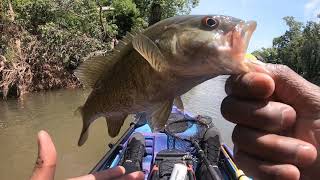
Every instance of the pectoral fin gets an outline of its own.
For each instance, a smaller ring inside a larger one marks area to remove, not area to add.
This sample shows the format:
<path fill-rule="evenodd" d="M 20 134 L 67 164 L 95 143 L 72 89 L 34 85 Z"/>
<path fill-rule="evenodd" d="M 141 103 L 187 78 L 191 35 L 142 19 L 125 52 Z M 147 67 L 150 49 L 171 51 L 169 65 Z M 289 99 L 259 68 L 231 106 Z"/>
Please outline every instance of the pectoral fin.
<path fill-rule="evenodd" d="M 172 108 L 173 100 L 169 100 L 162 103 L 160 103 L 154 107 L 152 112 L 151 113 L 150 117 L 148 117 L 150 128 L 151 126 L 152 131 L 158 131 L 163 130 L 166 123 L 169 117 L 172 110 Z"/>
<path fill-rule="evenodd" d="M 133 48 L 141 54 L 149 63 L 155 70 L 159 72 L 163 71 L 166 67 L 166 62 L 163 55 L 160 50 L 154 42 L 146 36 L 142 34 L 139 34 L 134 37 L 132 42 L 133 46 Z"/>
<path fill-rule="evenodd" d="M 182 112 L 184 112 L 184 107 L 183 102 L 181 98 L 181 96 L 177 96 L 174 100 L 174 102 L 173 102 L 176 107 Z"/>
<path fill-rule="evenodd" d="M 127 116 L 128 115 L 121 115 L 117 116 L 113 116 L 106 118 L 107 126 L 108 130 L 108 134 L 112 137 L 116 137 L 119 133 L 121 128 L 122 127 L 125 120 Z"/>

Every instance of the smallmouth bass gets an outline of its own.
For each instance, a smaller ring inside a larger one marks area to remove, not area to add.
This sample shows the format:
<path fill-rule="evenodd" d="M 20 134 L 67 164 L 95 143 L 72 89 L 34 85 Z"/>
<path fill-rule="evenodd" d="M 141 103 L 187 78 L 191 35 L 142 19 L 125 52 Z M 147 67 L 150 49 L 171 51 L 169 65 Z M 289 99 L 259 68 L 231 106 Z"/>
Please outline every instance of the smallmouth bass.
<path fill-rule="evenodd" d="M 189 15 L 173 17 L 159 22 L 140 33 L 132 34 L 128 33 L 114 50 L 112 55 L 91 57 L 80 66 L 75 73 L 84 85 L 93 88 L 84 105 L 79 108 L 83 119 L 83 128 L 77 145 L 82 146 L 88 137 L 88 128 L 95 119 L 102 116 L 106 118 L 109 136 L 114 137 L 118 134 L 123 123 L 127 116 L 139 112 L 146 112 L 149 126 L 155 131 L 162 130 L 170 114 L 173 104 L 183 111 L 183 104 L 180 96 L 187 92 L 192 88 L 205 81 L 220 75 L 238 74 L 253 71 L 264 71 L 264 63 L 250 58 L 245 58 L 247 48 L 252 35 L 257 25 L 254 21 L 247 22 L 230 16 L 212 15 Z"/>

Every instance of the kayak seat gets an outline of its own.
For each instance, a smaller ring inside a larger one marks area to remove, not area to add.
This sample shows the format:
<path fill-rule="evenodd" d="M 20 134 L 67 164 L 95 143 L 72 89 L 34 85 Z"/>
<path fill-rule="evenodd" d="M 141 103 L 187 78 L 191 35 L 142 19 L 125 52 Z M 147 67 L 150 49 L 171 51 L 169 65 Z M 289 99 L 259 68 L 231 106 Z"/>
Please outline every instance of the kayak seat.
<path fill-rule="evenodd" d="M 166 149 L 157 153 L 155 160 L 154 167 L 153 167 L 148 179 L 155 180 L 169 180 L 175 164 L 183 164 L 191 168 L 188 168 L 188 175 L 187 180 L 195 179 L 194 178 L 194 173 L 192 167 L 192 158 L 190 154 L 181 150 L 175 149 Z"/>

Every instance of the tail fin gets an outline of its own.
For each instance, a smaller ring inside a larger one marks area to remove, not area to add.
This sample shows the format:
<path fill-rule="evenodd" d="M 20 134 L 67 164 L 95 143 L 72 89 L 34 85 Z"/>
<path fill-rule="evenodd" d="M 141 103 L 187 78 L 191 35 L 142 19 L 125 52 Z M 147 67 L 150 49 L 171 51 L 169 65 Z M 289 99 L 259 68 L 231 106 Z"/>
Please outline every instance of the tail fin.
<path fill-rule="evenodd" d="M 78 142 L 78 146 L 82 146 L 86 141 L 88 138 L 88 130 L 90 123 L 90 122 L 86 120 L 83 112 L 83 107 L 81 106 L 74 112 L 76 113 L 80 112 L 80 113 L 82 117 L 83 125 L 82 129 Z"/>

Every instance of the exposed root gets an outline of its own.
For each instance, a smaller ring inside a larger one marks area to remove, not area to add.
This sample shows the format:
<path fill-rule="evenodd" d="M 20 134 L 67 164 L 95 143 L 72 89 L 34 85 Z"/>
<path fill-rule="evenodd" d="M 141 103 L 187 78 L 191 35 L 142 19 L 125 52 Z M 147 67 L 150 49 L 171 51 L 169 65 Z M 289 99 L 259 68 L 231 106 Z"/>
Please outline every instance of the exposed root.
<path fill-rule="evenodd" d="M 32 82 L 32 75 L 30 67 L 31 66 L 22 61 L 17 63 L 8 62 L 0 61 L 0 89 L 2 89 L 2 93 L 3 99 L 5 99 L 9 96 L 19 97 L 25 93 L 26 93 L 28 89 Z"/>

